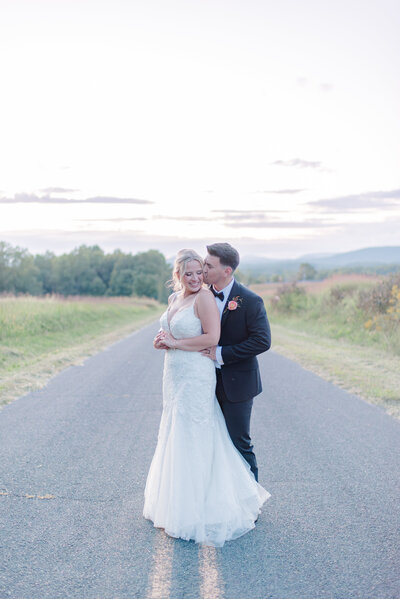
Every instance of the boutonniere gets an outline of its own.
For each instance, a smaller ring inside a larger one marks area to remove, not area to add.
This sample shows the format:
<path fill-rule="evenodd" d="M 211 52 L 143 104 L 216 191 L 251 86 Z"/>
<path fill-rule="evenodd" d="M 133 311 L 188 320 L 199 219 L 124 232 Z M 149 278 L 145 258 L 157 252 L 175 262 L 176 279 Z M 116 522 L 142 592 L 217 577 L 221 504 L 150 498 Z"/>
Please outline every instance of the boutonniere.
<path fill-rule="evenodd" d="M 240 307 L 243 300 L 240 296 L 236 296 L 230 300 L 227 304 L 223 313 L 224 314 L 228 311 L 233 311 Z"/>

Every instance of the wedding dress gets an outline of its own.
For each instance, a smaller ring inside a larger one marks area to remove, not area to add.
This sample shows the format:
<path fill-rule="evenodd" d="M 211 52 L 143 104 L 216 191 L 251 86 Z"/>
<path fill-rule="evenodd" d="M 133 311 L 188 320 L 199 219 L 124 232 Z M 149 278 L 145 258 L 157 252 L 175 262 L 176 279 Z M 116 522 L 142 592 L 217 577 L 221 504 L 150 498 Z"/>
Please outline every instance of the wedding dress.
<path fill-rule="evenodd" d="M 146 482 L 143 516 L 153 522 L 155 527 L 163 528 L 168 535 L 217 547 L 223 546 L 224 542 L 237 538 L 253 529 L 261 507 L 271 494 L 256 482 L 248 464 L 232 443 L 222 412 L 215 394 L 216 378 L 214 362 L 196 351 L 166 350 L 163 377 L 163 410 L 159 430 L 157 444 Z M 194 303 L 174 313 L 169 323 L 167 310 L 160 318 L 162 330 L 171 332 L 175 338 L 185 338 L 199 336 L 202 332 L 200 319 L 194 314 Z"/>

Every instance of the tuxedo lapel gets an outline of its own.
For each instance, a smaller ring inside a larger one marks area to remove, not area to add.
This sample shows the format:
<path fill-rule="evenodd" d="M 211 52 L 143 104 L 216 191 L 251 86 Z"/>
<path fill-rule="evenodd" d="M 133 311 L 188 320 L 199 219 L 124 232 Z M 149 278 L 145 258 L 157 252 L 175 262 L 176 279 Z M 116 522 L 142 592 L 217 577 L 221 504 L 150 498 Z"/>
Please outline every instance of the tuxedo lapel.
<path fill-rule="evenodd" d="M 225 303 L 222 315 L 221 322 L 221 328 L 223 327 L 227 318 L 229 314 L 229 310 L 227 308 L 228 303 L 232 300 L 232 298 L 239 294 L 240 289 L 238 284 L 236 280 L 235 280 L 228 297 Z"/>

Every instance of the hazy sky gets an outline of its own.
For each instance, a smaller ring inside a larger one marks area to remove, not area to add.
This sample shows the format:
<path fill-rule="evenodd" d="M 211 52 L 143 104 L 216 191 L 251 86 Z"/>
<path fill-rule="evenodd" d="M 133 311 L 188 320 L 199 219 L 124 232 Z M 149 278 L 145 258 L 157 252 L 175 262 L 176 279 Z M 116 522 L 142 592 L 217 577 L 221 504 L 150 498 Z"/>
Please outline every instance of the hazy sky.
<path fill-rule="evenodd" d="M 303 0 L 185 0 L 0 0 L 0 239 L 40 252 L 50 249 L 59 253 L 82 244 L 98 244 L 108 252 L 115 248 L 135 252 L 156 247 L 168 255 L 185 246 L 203 251 L 205 241 L 230 240 L 242 254 L 261 254 L 273 257 L 293 257 L 312 252 L 339 252 L 374 245 L 400 245 L 400 3 L 396 0 Z"/>

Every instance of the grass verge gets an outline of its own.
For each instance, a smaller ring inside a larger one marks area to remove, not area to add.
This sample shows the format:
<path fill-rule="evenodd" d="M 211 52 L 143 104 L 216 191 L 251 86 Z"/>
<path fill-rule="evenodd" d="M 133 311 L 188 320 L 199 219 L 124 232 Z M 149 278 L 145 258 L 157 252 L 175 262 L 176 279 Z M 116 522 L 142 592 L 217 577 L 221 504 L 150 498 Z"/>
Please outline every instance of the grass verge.
<path fill-rule="evenodd" d="M 272 346 L 274 350 L 294 360 L 306 368 L 370 402 L 381 406 L 392 416 L 400 419 L 400 274 L 380 278 L 347 274 L 320 281 L 289 283 L 283 285 L 269 284 L 253 288 L 263 296 L 272 326 Z"/>
<path fill-rule="evenodd" d="M 102 298 L 84 297 L 64 298 L 53 296 L 42 298 L 26 296 L 22 297 L 0 297 L 0 407 L 27 393 L 41 388 L 56 374 L 67 366 L 81 364 L 86 358 L 156 319 L 166 307 L 150 299 L 132 298 Z"/>
<path fill-rule="evenodd" d="M 400 419 L 400 357 L 374 346 L 357 345 L 343 338 L 335 339 L 319 335 L 314 332 L 309 332 L 274 322 L 271 318 L 273 350 L 295 361 L 305 368 L 372 403 L 382 406 L 390 415 Z"/>

